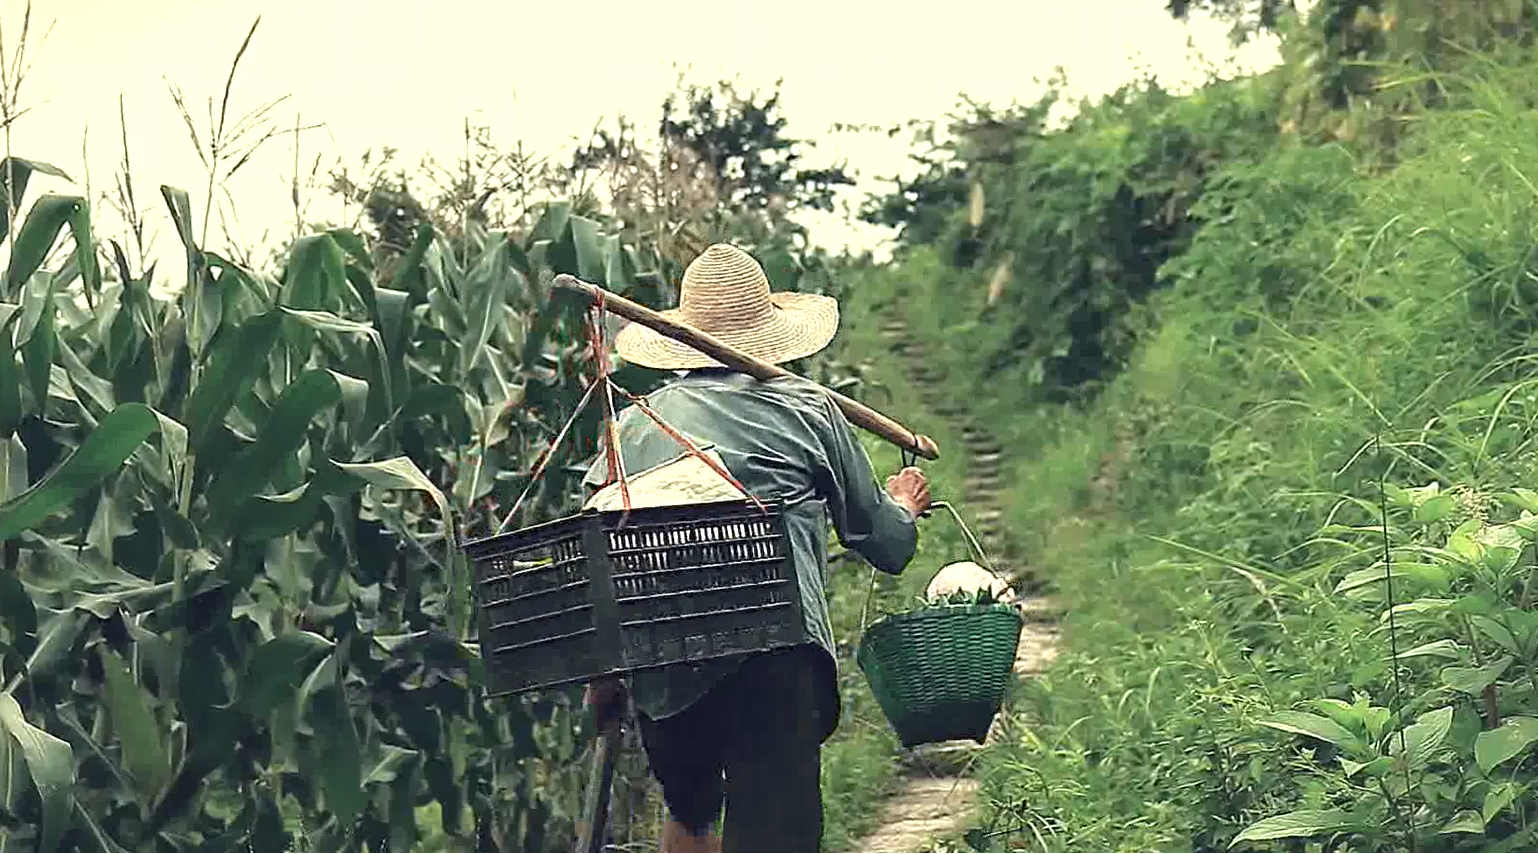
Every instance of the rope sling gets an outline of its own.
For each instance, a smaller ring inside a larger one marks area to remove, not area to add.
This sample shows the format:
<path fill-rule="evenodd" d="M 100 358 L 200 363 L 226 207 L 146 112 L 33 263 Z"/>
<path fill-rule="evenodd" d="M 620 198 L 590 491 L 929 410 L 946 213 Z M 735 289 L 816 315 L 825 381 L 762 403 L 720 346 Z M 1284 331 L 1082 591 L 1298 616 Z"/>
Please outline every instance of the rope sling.
<path fill-rule="evenodd" d="M 595 374 L 577 405 L 556 435 L 540 454 L 529 480 L 495 532 L 498 536 L 507 530 L 537 483 L 541 480 L 556 451 L 563 443 L 577 419 L 587 407 L 597 390 L 602 389 L 601 443 L 608 474 L 601 488 L 618 482 L 624 512 L 621 517 L 622 526 L 632 509 L 632 501 L 619 443 L 618 427 L 614 407 L 614 396 L 616 392 L 632 404 L 664 433 L 682 447 L 688 455 L 697 459 L 754 503 L 762 511 L 767 512 L 767 506 L 722 465 L 699 449 L 688 437 L 668 423 L 652 408 L 644 396 L 634 395 L 613 381 L 609 346 L 604 334 L 606 315 L 604 299 L 601 293 L 588 312 L 587 327 Z"/>
<path fill-rule="evenodd" d="M 862 633 L 856 658 L 880 707 L 906 748 L 929 742 L 966 738 L 983 741 L 1003 699 L 1023 623 L 1020 611 L 1004 605 L 932 606 L 868 622 L 875 577 L 875 571 L 859 616 Z M 614 399 L 618 393 L 686 452 L 683 458 L 693 457 L 734 488 L 767 518 L 771 510 L 720 463 L 657 413 L 644 396 L 635 395 L 614 382 L 605 325 L 607 315 L 603 291 L 597 293 L 585 321 L 595 373 L 572 412 L 536 460 L 527 483 L 493 535 L 500 538 L 511 525 L 595 394 L 601 392 L 600 450 L 606 465 L 602 490 L 617 484 L 622 506 L 617 528 L 624 528 L 635 507 L 621 449 Z M 607 824 L 608 808 L 621 729 L 617 719 L 601 729 L 593 756 L 578 850 L 600 851 Z M 950 512 L 978 560 L 991 572 L 991 562 L 954 507 L 945 501 L 931 505 Z M 918 458 L 905 449 L 902 461 L 905 467 L 915 464 Z"/>
<path fill-rule="evenodd" d="M 607 313 L 602 293 L 592 303 L 585 320 L 595 373 L 575 408 L 539 456 L 524 487 L 492 536 L 499 537 L 508 530 L 575 425 L 598 391 L 602 408 L 600 428 L 601 451 L 607 471 L 600 490 L 618 483 L 622 507 L 617 529 L 625 526 L 634 507 L 620 442 L 614 402 L 616 393 L 631 404 L 685 451 L 686 457 L 694 457 L 750 501 L 766 517 L 770 509 L 721 464 L 700 449 L 697 444 L 657 413 L 644 396 L 633 394 L 613 381 L 609 345 L 604 332 Z M 585 794 L 577 844 L 578 851 L 601 851 L 608 829 L 609 810 L 624 713 L 597 732 Z"/>

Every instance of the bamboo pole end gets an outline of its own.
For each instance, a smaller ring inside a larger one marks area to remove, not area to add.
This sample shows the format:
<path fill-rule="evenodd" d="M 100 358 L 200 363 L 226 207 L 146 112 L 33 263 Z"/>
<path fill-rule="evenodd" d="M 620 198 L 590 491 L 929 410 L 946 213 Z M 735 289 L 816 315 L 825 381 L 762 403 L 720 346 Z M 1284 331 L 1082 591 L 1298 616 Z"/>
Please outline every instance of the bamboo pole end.
<path fill-rule="evenodd" d="M 555 276 L 553 282 L 555 286 L 587 293 L 591 295 L 593 286 L 580 280 L 570 274 L 562 273 Z"/>
<path fill-rule="evenodd" d="M 914 439 L 915 446 L 914 451 L 917 455 L 927 460 L 934 461 L 938 459 L 940 454 L 937 444 L 928 436 L 916 435 Z"/>

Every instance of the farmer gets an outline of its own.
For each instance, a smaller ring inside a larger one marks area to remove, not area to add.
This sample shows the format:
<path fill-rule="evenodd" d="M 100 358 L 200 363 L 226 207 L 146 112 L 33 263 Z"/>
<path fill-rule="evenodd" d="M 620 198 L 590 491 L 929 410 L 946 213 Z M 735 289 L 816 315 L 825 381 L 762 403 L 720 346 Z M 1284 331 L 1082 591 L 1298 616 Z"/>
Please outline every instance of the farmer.
<path fill-rule="evenodd" d="M 652 409 L 669 425 L 716 454 L 745 490 L 764 501 L 782 497 L 807 630 L 814 644 L 635 673 L 628 690 L 635 703 L 649 766 L 661 785 L 669 814 L 661 850 L 818 852 L 821 840 L 820 747 L 837 726 L 840 706 L 833 641 L 825 592 L 829 520 L 845 545 L 888 574 L 899 574 L 913 557 L 917 540 L 916 520 L 930 505 L 927 478 L 916 468 L 903 468 L 878 489 L 870 461 L 843 414 L 819 386 L 797 377 L 762 381 L 728 370 L 708 356 L 634 323 L 615 337 L 617 353 L 631 363 L 680 374 L 647 398 Z M 664 313 L 766 362 L 779 364 L 811 356 L 827 346 L 838 328 L 837 301 L 825 296 L 771 291 L 762 268 L 750 255 L 730 245 L 709 246 L 684 272 L 678 309 Z M 634 406 L 619 417 L 621 458 L 626 472 L 638 472 L 676 459 L 685 450 Z M 589 685 L 588 698 L 602 727 L 622 714 L 627 688 L 618 679 Z M 608 470 L 601 453 L 585 477 L 589 487 L 603 486 Z M 725 806 L 720 834 L 715 828 Z"/>

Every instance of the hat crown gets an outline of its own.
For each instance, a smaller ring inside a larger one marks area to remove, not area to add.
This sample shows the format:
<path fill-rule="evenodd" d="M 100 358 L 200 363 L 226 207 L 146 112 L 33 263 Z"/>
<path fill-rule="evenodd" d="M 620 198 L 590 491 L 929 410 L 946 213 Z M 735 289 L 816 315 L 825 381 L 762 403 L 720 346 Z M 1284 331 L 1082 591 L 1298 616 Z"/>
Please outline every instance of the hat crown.
<path fill-rule="evenodd" d="M 760 324 L 776 310 L 770 296 L 770 285 L 760 264 L 742 249 L 726 244 L 714 244 L 709 247 L 688 266 L 681 282 L 679 311 L 685 321 L 696 328 L 708 332 L 750 328 Z"/>
<path fill-rule="evenodd" d="M 678 308 L 661 311 L 663 316 L 711 336 L 738 351 L 775 365 L 803 358 L 825 349 L 838 329 L 839 313 L 836 301 L 830 296 L 795 292 L 772 292 L 763 267 L 744 250 L 727 244 L 712 244 L 687 267 L 681 282 Z M 615 343 L 617 353 L 629 363 L 662 370 L 684 370 L 720 366 L 720 362 L 698 349 L 646 325 L 631 323 L 619 331 Z"/>

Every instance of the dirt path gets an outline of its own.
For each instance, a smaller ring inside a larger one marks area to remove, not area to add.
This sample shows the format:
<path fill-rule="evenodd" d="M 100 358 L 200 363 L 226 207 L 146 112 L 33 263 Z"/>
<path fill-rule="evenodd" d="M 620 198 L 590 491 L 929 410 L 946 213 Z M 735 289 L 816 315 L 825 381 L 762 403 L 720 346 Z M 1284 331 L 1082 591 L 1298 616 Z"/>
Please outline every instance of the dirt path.
<path fill-rule="evenodd" d="M 903 321 L 891 319 L 881 332 L 918 388 L 926 408 L 958 426 L 969 464 L 963 493 L 969 522 L 997 569 L 1010 576 L 1022 596 L 1026 621 L 1016 659 L 1016 671 L 1026 677 L 1041 670 L 1057 652 L 1056 613 L 1050 602 L 1039 595 L 1041 585 L 1012 551 L 1001 529 L 1001 494 L 1004 483 L 1003 446 L 979 425 L 969 423 L 967 411 L 945 397 L 942 391 L 943 378 L 927 365 Z M 965 831 L 978 784 L 968 775 L 979 746 L 969 741 L 923 746 L 903 756 L 903 772 L 898 787 L 885 803 L 878 828 L 860 842 L 859 852 L 916 852 L 925 850 L 939 838 Z"/>

